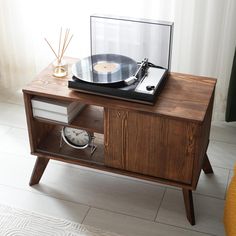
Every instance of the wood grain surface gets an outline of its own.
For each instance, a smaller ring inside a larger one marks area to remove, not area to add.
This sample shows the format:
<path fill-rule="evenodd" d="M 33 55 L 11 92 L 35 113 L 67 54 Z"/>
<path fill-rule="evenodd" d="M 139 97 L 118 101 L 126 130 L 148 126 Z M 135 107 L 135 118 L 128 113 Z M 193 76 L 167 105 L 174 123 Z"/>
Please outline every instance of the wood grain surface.
<path fill-rule="evenodd" d="M 195 145 L 197 138 L 197 134 L 198 124 L 192 122 L 188 122 L 172 119 L 168 119 L 147 113 L 141 112 L 125 112 L 121 110 L 107 109 L 105 111 L 106 122 L 105 129 L 106 130 L 105 137 L 105 158 L 107 166 L 123 168 L 128 171 L 144 174 L 185 183 L 191 184 L 195 151 Z"/>

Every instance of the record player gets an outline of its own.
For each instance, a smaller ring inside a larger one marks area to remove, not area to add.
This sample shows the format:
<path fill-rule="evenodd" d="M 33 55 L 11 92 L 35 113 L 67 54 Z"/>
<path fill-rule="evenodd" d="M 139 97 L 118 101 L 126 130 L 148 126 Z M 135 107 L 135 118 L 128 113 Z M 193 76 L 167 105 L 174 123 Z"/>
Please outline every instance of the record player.
<path fill-rule="evenodd" d="M 69 80 L 68 87 L 77 91 L 128 100 L 142 103 L 153 104 L 168 78 L 168 72 L 170 68 L 173 27 L 173 23 L 169 22 L 158 21 L 142 19 L 124 18 L 117 18 L 108 16 L 94 15 L 90 17 L 91 56 L 84 58 L 73 65 L 72 70 L 73 78 Z"/>

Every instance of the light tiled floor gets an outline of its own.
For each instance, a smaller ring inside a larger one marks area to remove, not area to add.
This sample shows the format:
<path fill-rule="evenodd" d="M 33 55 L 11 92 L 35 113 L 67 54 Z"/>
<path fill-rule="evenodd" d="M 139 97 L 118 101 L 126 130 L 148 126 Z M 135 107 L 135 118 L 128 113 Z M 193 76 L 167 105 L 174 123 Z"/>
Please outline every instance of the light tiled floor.
<path fill-rule="evenodd" d="M 196 226 L 191 226 L 187 221 L 185 215 L 185 210 L 183 207 L 183 202 L 182 191 L 170 189 L 167 189 L 161 206 L 158 212 L 156 220 L 157 222 L 164 223 L 177 226 L 202 232 L 209 233 L 216 235 L 224 235 L 224 229 L 222 223 L 222 215 L 224 204 L 224 200 L 214 198 L 196 194 L 193 195 L 194 202 L 196 221 Z"/>
<path fill-rule="evenodd" d="M 208 154 L 211 164 L 215 166 L 229 169 L 233 169 L 235 162 L 236 144 L 227 143 L 213 140 L 209 143 Z"/>
<path fill-rule="evenodd" d="M 184 206 L 181 191 L 175 188 L 136 179 L 84 168 L 54 161 L 50 162 L 39 185 L 29 188 L 28 183 L 34 165 L 35 157 L 30 155 L 30 151 L 23 104 L 20 93 L 10 96 L 0 90 L 0 162 L 0 203 L 57 217 L 67 219 L 108 230 L 125 236 L 180 235 L 200 235 L 215 235 L 224 236 L 224 231 L 222 220 L 226 190 L 233 173 L 233 167 L 236 160 L 236 126 L 232 127 L 224 123 L 214 123 L 211 133 L 211 139 L 208 151 L 209 157 L 214 169 L 215 175 L 206 175 L 202 172 L 199 182 L 198 187 L 194 194 L 196 225 L 192 227 L 186 219 Z"/>

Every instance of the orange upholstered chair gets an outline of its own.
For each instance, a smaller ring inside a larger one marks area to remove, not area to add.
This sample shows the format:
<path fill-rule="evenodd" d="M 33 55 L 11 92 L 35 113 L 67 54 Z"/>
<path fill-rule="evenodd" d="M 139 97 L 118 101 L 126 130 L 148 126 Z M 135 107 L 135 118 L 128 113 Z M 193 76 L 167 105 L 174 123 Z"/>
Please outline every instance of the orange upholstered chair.
<path fill-rule="evenodd" d="M 235 165 L 234 171 L 234 175 L 231 181 L 227 192 L 225 205 L 224 218 L 224 222 L 226 234 L 228 236 L 236 236 L 236 167 Z"/>

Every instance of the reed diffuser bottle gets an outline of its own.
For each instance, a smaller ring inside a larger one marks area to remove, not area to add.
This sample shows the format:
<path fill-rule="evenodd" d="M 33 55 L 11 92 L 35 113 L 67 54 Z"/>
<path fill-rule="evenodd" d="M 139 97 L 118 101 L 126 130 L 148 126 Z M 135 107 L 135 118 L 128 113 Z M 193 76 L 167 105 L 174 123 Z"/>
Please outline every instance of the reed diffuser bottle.
<path fill-rule="evenodd" d="M 45 40 L 49 46 L 56 57 L 56 59 L 53 63 L 52 65 L 53 67 L 53 76 L 58 77 L 64 77 L 68 75 L 68 65 L 65 59 L 63 59 L 63 57 L 68 46 L 73 36 L 74 35 L 69 36 L 70 32 L 70 29 L 66 29 L 66 30 L 63 36 L 62 28 L 61 27 L 60 33 L 58 47 L 58 53 L 56 53 L 52 46 L 46 38 L 45 39 Z"/>

